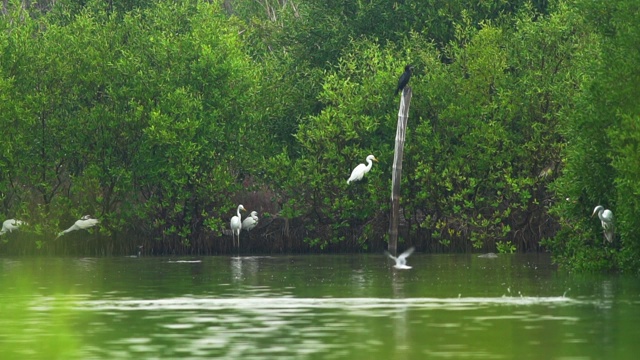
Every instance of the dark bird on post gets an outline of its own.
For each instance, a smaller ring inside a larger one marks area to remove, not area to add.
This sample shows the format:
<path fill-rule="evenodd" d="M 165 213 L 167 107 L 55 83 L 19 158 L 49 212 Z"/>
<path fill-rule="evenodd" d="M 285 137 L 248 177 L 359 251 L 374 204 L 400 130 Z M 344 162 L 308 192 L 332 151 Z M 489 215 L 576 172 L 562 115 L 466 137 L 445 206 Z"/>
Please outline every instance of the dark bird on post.
<path fill-rule="evenodd" d="M 396 97 L 398 93 L 398 92 L 402 90 L 403 90 L 410 80 L 413 68 L 411 65 L 405 65 L 405 70 L 399 79 L 397 88 L 395 92 Z"/>

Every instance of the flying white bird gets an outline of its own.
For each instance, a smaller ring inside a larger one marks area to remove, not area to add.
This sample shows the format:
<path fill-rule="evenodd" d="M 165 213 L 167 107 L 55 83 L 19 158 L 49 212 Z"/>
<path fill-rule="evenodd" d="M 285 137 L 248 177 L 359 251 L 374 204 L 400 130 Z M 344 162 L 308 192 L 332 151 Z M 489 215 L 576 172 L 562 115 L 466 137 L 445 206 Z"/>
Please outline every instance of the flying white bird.
<path fill-rule="evenodd" d="M 611 243 L 613 242 L 615 235 L 614 214 L 609 210 L 600 205 L 599 205 L 594 208 L 593 214 L 592 212 L 592 217 L 597 213 L 598 216 L 601 222 L 605 239 Z"/>
<path fill-rule="evenodd" d="M 372 166 L 372 161 L 378 162 L 374 155 L 370 155 L 368 156 L 367 156 L 366 160 L 368 164 L 366 165 L 362 163 L 355 167 L 352 172 L 350 177 L 347 181 L 347 185 L 348 184 L 353 181 L 357 181 L 361 180 L 366 173 L 369 172 Z"/>
<path fill-rule="evenodd" d="M 413 267 L 406 265 L 406 263 L 407 257 L 413 253 L 415 249 L 413 246 L 402 253 L 397 257 L 394 256 L 387 251 L 385 251 L 385 254 L 396 262 L 396 263 L 393 268 L 400 269 L 410 269 Z"/>
<path fill-rule="evenodd" d="M 259 219 L 258 214 L 256 211 L 252 211 L 250 215 L 242 221 L 242 230 L 246 230 L 249 231 L 256 227 L 258 223 Z"/>
<path fill-rule="evenodd" d="M 242 228 L 242 223 L 241 218 L 240 211 L 246 211 L 244 207 L 240 204 L 237 209 L 237 215 L 232 217 L 230 221 L 230 226 L 232 231 L 233 241 L 235 246 L 235 238 L 237 235 L 238 241 L 238 248 L 240 245 L 240 239 L 239 241 L 240 232 Z"/>
<path fill-rule="evenodd" d="M 0 231 L 0 235 L 2 235 L 6 233 L 7 232 L 11 232 L 15 230 L 18 230 L 21 225 L 25 225 L 26 223 L 20 220 L 14 219 L 8 219 L 3 222 L 2 228 Z"/>
<path fill-rule="evenodd" d="M 61 232 L 57 235 L 56 239 L 61 236 L 69 232 L 78 230 L 82 230 L 87 229 L 96 225 L 99 223 L 99 220 L 91 217 L 91 215 L 84 215 L 81 219 L 77 220 L 71 227 Z"/>

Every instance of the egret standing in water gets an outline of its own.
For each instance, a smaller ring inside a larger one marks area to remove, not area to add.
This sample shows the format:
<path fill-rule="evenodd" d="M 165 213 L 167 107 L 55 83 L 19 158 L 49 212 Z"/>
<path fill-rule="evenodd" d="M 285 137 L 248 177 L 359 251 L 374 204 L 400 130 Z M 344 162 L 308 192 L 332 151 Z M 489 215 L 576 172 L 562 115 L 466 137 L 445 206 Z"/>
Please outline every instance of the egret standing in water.
<path fill-rule="evenodd" d="M 363 164 L 362 163 L 355 167 L 352 172 L 350 177 L 347 181 L 347 185 L 348 184 L 353 181 L 357 181 L 361 180 L 366 173 L 369 172 L 372 166 L 372 161 L 378 162 L 374 155 L 370 155 L 366 157 L 367 165 Z"/>
<path fill-rule="evenodd" d="M 232 217 L 230 221 L 230 226 L 232 231 L 233 241 L 235 246 L 235 238 L 237 235 L 238 241 L 238 248 L 240 244 L 239 238 L 241 229 L 242 229 L 242 224 L 240 211 L 246 211 L 244 207 L 240 204 L 237 209 L 237 215 Z"/>
<path fill-rule="evenodd" d="M 393 260 L 394 260 L 396 264 L 395 263 L 394 268 L 399 269 L 410 269 L 413 267 L 406 265 L 406 261 L 407 257 L 413 253 L 415 249 L 414 247 L 411 247 L 397 257 L 394 256 L 387 251 L 385 251 L 385 254 Z"/>
<path fill-rule="evenodd" d="M 249 231 L 256 227 L 258 223 L 259 219 L 259 218 L 256 211 L 252 211 L 250 215 L 242 221 L 242 230 L 246 230 Z"/>
<path fill-rule="evenodd" d="M 20 226 L 26 224 L 26 223 L 20 220 L 14 219 L 8 219 L 3 222 L 2 228 L 0 231 L 0 235 L 2 235 L 6 233 L 7 232 L 11 232 L 15 230 L 18 230 Z"/>
<path fill-rule="evenodd" d="M 604 209 L 604 206 L 599 205 L 594 208 L 593 214 L 592 212 L 592 217 L 597 213 L 598 216 L 601 222 L 605 239 L 611 243 L 613 242 L 615 234 L 614 217 L 613 213 L 608 209 Z"/>
<path fill-rule="evenodd" d="M 56 239 L 61 236 L 69 232 L 78 230 L 82 230 L 90 228 L 98 224 L 99 220 L 94 218 L 93 219 L 91 215 L 85 215 L 78 220 L 71 227 L 61 232 L 57 235 Z"/>
<path fill-rule="evenodd" d="M 143 245 L 140 245 L 137 247 L 138 249 L 137 255 L 130 255 L 131 258 L 140 258 L 142 255 Z"/>

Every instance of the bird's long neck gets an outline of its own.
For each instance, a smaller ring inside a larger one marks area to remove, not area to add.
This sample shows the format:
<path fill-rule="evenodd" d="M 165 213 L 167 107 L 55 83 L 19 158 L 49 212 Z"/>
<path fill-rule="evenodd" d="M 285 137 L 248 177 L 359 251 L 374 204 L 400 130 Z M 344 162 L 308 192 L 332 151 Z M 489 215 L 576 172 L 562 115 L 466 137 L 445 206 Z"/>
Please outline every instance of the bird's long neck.
<path fill-rule="evenodd" d="M 371 159 L 367 159 L 367 165 L 365 169 L 365 172 L 369 172 L 372 166 L 372 161 Z"/>
<path fill-rule="evenodd" d="M 605 221 L 605 218 L 604 220 L 603 215 L 604 209 L 602 208 L 600 208 L 598 212 L 598 216 L 601 221 Z"/>
<path fill-rule="evenodd" d="M 237 214 L 238 218 L 241 218 L 240 209 L 240 207 L 238 207 L 237 210 Z"/>

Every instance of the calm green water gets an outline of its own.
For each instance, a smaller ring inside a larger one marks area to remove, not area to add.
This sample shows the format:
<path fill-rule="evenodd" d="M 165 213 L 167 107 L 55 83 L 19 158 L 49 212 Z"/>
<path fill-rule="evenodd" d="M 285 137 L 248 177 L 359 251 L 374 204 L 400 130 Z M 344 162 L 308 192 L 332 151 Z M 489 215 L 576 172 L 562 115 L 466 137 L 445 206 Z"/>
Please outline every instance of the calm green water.
<path fill-rule="evenodd" d="M 413 255 L 408 259 L 413 270 L 395 270 L 383 255 L 324 255 L 259 257 L 137 258 L 0 258 L 0 358 L 6 359 L 425 359 L 635 359 L 640 352 L 640 278 L 609 275 L 574 275 L 555 270 L 546 255 L 504 255 L 497 259 L 485 259 L 470 255 Z"/>

